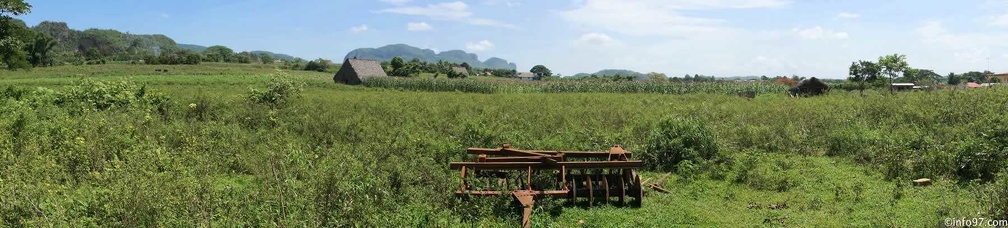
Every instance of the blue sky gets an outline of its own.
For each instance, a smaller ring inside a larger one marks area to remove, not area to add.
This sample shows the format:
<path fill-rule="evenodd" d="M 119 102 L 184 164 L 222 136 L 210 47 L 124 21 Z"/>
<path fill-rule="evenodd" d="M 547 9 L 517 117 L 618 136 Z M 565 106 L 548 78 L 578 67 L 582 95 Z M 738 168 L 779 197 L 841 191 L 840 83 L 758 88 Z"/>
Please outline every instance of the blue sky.
<path fill-rule="evenodd" d="M 565 75 L 611 68 L 628 69 L 643 72 L 662 72 L 672 76 L 699 74 L 723 76 L 750 75 L 794 75 L 834 78 L 845 77 L 850 63 L 858 59 L 873 60 L 882 55 L 896 53 L 907 55 L 910 66 L 934 70 L 940 74 L 988 69 L 997 72 L 1008 72 L 1008 0 L 919 1 L 903 0 L 881 1 L 841 0 L 527 0 L 358 0 L 336 1 L 308 0 L 282 1 L 251 0 L 241 1 L 170 1 L 110 0 L 97 3 L 80 1 L 29 1 L 33 6 L 31 14 L 20 17 L 32 26 L 44 20 L 65 21 L 74 29 L 107 28 L 138 34 L 165 34 L 181 43 L 228 46 L 236 50 L 269 50 L 310 59 L 319 57 L 338 60 L 355 48 L 401 43 L 441 51 L 458 49 L 476 53 L 482 58 L 499 57 L 518 63 L 519 70 L 526 70 L 539 63 Z"/>

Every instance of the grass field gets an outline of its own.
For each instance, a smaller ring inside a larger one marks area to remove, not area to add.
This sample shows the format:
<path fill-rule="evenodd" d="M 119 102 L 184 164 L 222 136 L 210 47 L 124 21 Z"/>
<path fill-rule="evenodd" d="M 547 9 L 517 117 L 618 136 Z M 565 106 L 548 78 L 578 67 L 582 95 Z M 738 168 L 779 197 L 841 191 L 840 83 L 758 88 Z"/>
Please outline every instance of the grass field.
<path fill-rule="evenodd" d="M 711 93 L 689 93 L 677 95 L 604 93 L 499 93 L 425 92 L 337 85 L 328 73 L 275 70 L 263 65 L 204 64 L 197 66 L 147 66 L 113 65 L 40 68 L 30 71 L 0 72 L 0 100 L 0 227 L 38 226 L 189 227 L 225 226 L 478 227 L 516 227 L 521 214 L 507 204 L 509 198 L 463 201 L 450 194 L 459 184 L 458 172 L 448 169 L 448 162 L 464 160 L 465 147 L 494 147 L 505 141 L 519 148 L 603 150 L 617 143 L 638 154 L 648 154 L 649 137 L 660 122 L 675 118 L 696 119 L 715 134 L 721 159 L 680 166 L 664 185 L 672 194 L 649 194 L 640 208 L 597 205 L 593 207 L 565 206 L 558 201 L 538 201 L 533 216 L 534 227 L 663 227 L 680 225 L 717 226 L 941 226 L 945 218 L 1007 218 L 1008 178 L 1004 170 L 1008 145 L 1008 89 L 991 89 L 902 93 L 890 96 L 883 92 L 837 93 L 819 97 L 797 99 L 778 94 L 764 94 L 754 99 Z M 267 105 L 250 101 L 250 89 L 267 90 L 278 74 L 303 85 L 304 90 L 281 105 Z M 911 187 L 910 179 L 934 178 L 934 186 Z M 769 210 L 768 205 L 783 203 L 789 207 Z M 663 172 L 645 171 L 644 177 L 657 177 Z"/>

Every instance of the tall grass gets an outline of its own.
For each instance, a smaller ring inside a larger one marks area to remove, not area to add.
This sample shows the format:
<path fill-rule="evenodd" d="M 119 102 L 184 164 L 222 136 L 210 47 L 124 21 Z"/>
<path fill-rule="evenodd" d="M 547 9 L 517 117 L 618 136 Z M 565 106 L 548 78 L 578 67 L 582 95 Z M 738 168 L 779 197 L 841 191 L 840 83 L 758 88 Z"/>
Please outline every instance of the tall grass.
<path fill-rule="evenodd" d="M 493 95 L 362 89 L 308 82 L 300 96 L 290 96 L 282 109 L 250 100 L 249 88 L 268 90 L 268 80 L 249 81 L 243 86 L 220 85 L 214 81 L 242 79 L 209 76 L 192 78 L 185 84 L 153 80 L 140 83 L 108 81 L 62 84 L 48 88 L 13 86 L 0 92 L 0 227 L 39 226 L 187 227 L 202 226 L 271 226 L 392 227 L 517 226 L 517 219 L 505 199 L 463 201 L 450 194 L 460 184 L 458 173 L 447 169 L 447 162 L 463 160 L 465 147 L 490 147 L 506 141 L 519 148 L 585 150 L 602 150 L 617 144 L 639 154 L 668 132 L 654 130 L 667 118 L 689 119 L 688 128 L 704 129 L 703 138 L 715 137 L 719 162 L 701 169 L 701 161 L 682 162 L 665 186 L 672 194 L 649 194 L 640 209 L 605 206 L 592 208 L 550 207 L 538 200 L 533 223 L 539 226 L 569 227 L 584 219 L 589 227 L 652 227 L 673 224 L 705 226 L 933 226 L 950 217 L 1003 216 L 1005 149 L 1004 113 L 1008 113 L 1008 89 L 899 93 L 891 97 L 887 92 L 843 93 L 800 99 L 774 95 L 745 99 L 716 92 L 676 95 L 603 93 L 524 93 L 492 90 Z M 935 178 L 935 186 L 921 188 L 907 187 L 905 182 L 920 177 Z M 679 149 L 683 137 L 670 137 L 662 144 Z M 767 209 L 767 204 L 784 202 L 792 206 L 788 209 Z M 550 82 L 528 86 L 520 82 L 512 88 L 537 88 Z M 646 178 L 661 175 L 644 171 Z M 747 208 L 748 203 L 759 204 L 760 208 Z M 297 79 L 317 83 L 312 77 Z"/>
<path fill-rule="evenodd" d="M 576 81 L 566 80 L 544 81 L 486 80 L 421 79 L 402 78 L 368 78 L 362 84 L 367 87 L 396 89 L 410 91 L 449 92 L 454 91 L 476 93 L 639 93 L 672 94 L 706 93 L 717 94 L 725 94 L 746 91 L 753 91 L 757 93 L 783 93 L 788 87 L 784 85 L 767 82 L 662 82 L 632 81 Z"/>

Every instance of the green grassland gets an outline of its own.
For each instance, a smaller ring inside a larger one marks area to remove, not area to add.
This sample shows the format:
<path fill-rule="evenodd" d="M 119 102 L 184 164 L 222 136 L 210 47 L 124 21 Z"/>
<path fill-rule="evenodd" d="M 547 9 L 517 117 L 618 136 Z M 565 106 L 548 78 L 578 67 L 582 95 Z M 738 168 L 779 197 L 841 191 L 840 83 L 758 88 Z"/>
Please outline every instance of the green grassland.
<path fill-rule="evenodd" d="M 494 147 L 505 141 L 519 148 L 583 150 L 604 150 L 616 143 L 643 156 L 658 123 L 678 118 L 697 120 L 716 135 L 719 159 L 679 166 L 664 185 L 671 194 L 649 193 L 640 208 L 598 204 L 567 206 L 560 200 L 539 200 L 532 216 L 534 227 L 800 226 L 940 226 L 946 217 L 1005 217 L 1008 180 L 1004 171 L 1008 134 L 1008 89 L 954 90 L 889 94 L 870 90 L 865 96 L 842 92 L 811 98 L 791 98 L 779 93 L 764 93 L 752 100 L 721 93 L 654 94 L 650 93 L 492 93 L 430 92 L 333 84 L 329 73 L 278 71 L 266 65 L 204 64 L 197 66 L 110 65 L 39 68 L 29 71 L 0 72 L 0 111 L 0 227 L 41 226 L 183 227 L 234 226 L 439 227 L 517 227 L 520 216 L 506 197 L 462 200 L 450 194 L 460 183 L 457 171 L 448 170 L 448 162 L 465 160 L 465 147 Z M 264 104 L 250 90 L 269 91 L 280 76 L 303 86 L 303 91 L 281 103 Z M 933 186 L 914 187 L 909 180 L 925 177 L 936 180 Z M 647 170 L 644 177 L 658 177 L 665 172 Z M 771 209 L 767 205 L 786 203 L 787 208 Z"/>

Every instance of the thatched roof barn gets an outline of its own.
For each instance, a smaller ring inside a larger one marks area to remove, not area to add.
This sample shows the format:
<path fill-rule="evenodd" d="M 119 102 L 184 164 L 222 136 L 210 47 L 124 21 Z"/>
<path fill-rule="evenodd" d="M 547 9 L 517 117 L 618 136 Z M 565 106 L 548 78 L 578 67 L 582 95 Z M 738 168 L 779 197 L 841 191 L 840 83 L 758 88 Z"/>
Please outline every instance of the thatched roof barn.
<path fill-rule="evenodd" d="M 829 91 L 830 89 L 828 85 L 820 80 L 814 77 L 807 79 L 803 80 L 792 87 L 788 90 L 788 94 L 792 96 L 812 96 L 821 95 Z"/>
<path fill-rule="evenodd" d="M 468 70 L 464 67 L 460 66 L 454 66 L 453 68 L 452 66 L 452 71 L 465 75 L 469 75 L 469 74 Z"/>
<path fill-rule="evenodd" d="M 361 84 L 364 79 L 372 77 L 389 77 L 386 73 L 379 62 L 374 60 L 356 59 L 357 58 L 351 59 L 346 59 L 341 67 L 334 76 L 333 79 L 336 83 L 348 84 L 353 85 Z"/>
<path fill-rule="evenodd" d="M 534 80 L 536 75 L 530 72 L 520 72 L 516 74 L 516 77 L 522 80 Z"/>

